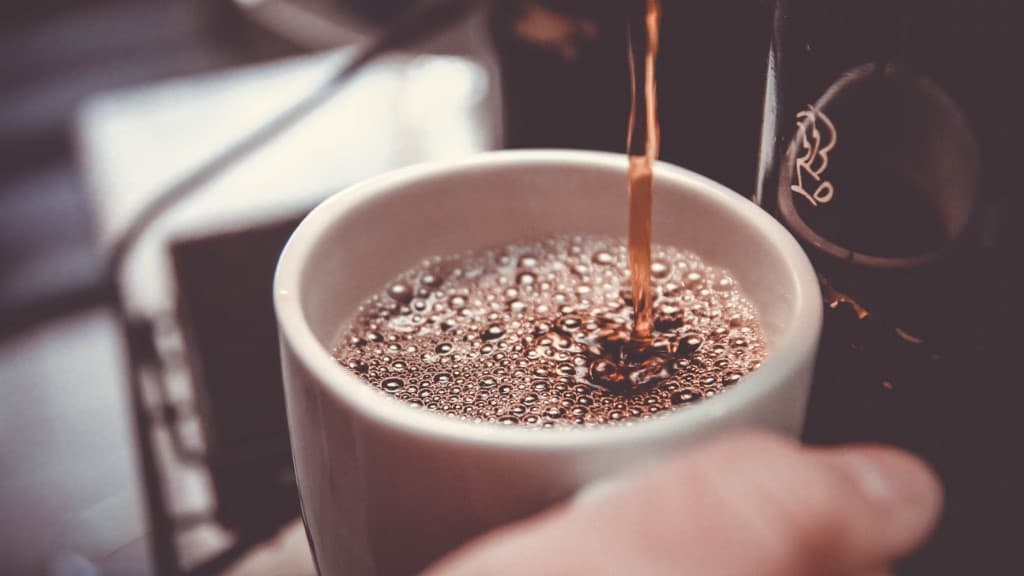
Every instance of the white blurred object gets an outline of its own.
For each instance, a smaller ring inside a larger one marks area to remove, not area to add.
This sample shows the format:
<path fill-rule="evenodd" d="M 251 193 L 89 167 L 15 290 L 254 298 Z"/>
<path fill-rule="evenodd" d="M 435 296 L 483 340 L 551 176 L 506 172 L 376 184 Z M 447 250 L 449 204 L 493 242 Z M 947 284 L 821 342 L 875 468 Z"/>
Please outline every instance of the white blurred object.
<path fill-rule="evenodd" d="M 390 55 L 367 67 L 331 100 L 272 143 L 230 169 L 187 204 L 232 203 L 245 210 L 268 201 L 272 204 L 318 193 L 310 188 L 331 187 L 411 162 L 455 157 L 495 146 L 490 119 L 496 112 L 486 101 L 489 80 L 484 69 L 466 58 L 451 56 Z M 107 246 L 144 202 L 211 156 L 234 143 L 326 81 L 349 56 L 348 50 L 216 75 L 166 83 L 94 97 L 81 108 L 78 125 L 81 157 L 96 208 L 101 244 Z M 444 132 L 444 146 L 422 146 L 423 141 L 435 141 L 439 130 Z"/>
<path fill-rule="evenodd" d="M 456 158 L 499 146 L 501 139 L 498 93 L 487 66 L 463 56 L 395 54 L 371 64 L 338 91 L 336 96 L 274 140 L 225 171 L 157 221 L 128 262 L 129 304 L 147 310 L 160 309 L 168 302 L 166 261 L 152 257 L 168 238 L 242 228 L 304 211 L 337 189 L 379 173 L 417 162 Z M 352 53 L 349 49 L 330 53 L 97 96 L 85 103 L 78 116 L 78 152 L 94 209 L 99 245 L 105 252 L 147 202 L 212 156 L 232 145 L 325 82 Z"/>

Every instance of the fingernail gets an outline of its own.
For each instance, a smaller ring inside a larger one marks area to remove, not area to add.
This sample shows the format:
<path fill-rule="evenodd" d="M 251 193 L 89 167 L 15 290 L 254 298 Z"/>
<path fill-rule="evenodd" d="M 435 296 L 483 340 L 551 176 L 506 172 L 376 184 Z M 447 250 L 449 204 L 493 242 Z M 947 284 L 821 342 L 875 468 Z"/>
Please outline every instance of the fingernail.
<path fill-rule="evenodd" d="M 942 500 L 942 488 L 934 472 L 920 460 L 908 454 L 888 449 L 871 449 L 845 452 L 836 455 L 836 463 L 846 471 L 867 499 L 889 509 L 903 521 L 916 524 L 925 521 L 933 521 L 938 517 Z"/>

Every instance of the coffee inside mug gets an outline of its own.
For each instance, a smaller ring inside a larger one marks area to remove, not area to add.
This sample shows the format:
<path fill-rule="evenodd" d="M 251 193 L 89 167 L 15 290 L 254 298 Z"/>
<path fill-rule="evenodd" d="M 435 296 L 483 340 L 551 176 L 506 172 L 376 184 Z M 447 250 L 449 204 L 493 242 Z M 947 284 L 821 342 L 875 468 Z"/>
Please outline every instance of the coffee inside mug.
<path fill-rule="evenodd" d="M 354 313 L 360 302 L 402 271 L 431 256 L 448 255 L 541 238 L 574 234 L 623 237 L 626 225 L 625 159 L 622 155 L 562 152 L 551 154 L 503 153 L 504 162 L 469 161 L 455 168 L 417 167 L 354 187 L 314 212 L 305 226 L 319 229 L 304 263 L 299 287 L 302 313 L 320 348 L 315 352 L 333 363 L 328 354 L 338 342 L 341 328 Z M 668 165 L 658 165 L 655 179 L 654 242 L 694 252 L 709 264 L 730 272 L 757 308 L 768 347 L 766 364 L 745 378 L 742 385 L 702 404 L 728 404 L 727 397 L 748 386 L 757 395 L 761 371 L 772 372 L 772 356 L 793 337 L 801 316 L 814 316 L 805 307 L 817 306 L 817 287 L 800 283 L 807 270 L 792 270 L 796 246 L 778 240 L 793 240 L 773 219 L 749 202 L 713 182 Z M 367 386 L 348 376 L 341 387 Z M 682 185 L 700 193 L 679 193 Z M 316 220 L 332 218 L 340 214 L 330 225 Z M 348 372 L 335 363 L 332 372 Z M 780 236 L 775 238 L 760 225 Z"/>

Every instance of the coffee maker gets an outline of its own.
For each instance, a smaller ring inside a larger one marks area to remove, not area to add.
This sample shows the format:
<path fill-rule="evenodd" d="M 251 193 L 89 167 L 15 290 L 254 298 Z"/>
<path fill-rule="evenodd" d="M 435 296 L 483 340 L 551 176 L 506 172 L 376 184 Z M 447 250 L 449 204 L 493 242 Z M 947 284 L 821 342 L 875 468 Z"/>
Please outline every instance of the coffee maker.
<path fill-rule="evenodd" d="M 874 267 L 842 258 L 820 258 L 812 235 L 801 238 L 821 277 L 827 326 L 803 439 L 811 444 L 878 442 L 900 446 L 924 457 L 938 470 L 947 488 L 947 512 L 933 542 L 897 568 L 902 574 L 995 573 L 1010 565 L 1010 523 L 1022 509 L 1008 455 L 1019 452 L 1015 410 L 1023 396 L 1013 379 L 1021 284 L 1013 270 L 1022 261 L 1019 219 L 1024 218 L 1015 176 L 1022 145 L 1024 85 L 1011 71 L 1024 48 L 1018 28 L 1020 10 L 1011 2 L 902 2 L 699 0 L 664 3 L 658 77 L 663 160 L 701 172 L 760 204 L 801 237 L 780 208 L 778 192 L 796 183 L 781 170 L 809 105 L 851 86 L 833 100 L 844 150 L 832 154 L 833 181 L 847 172 L 846 208 L 801 219 L 863 247 L 860 251 L 894 258 L 868 258 Z M 590 148 L 624 152 L 629 94 L 625 3 L 579 0 L 524 0 L 496 3 L 491 23 L 502 74 L 506 146 Z M 862 90 L 866 65 L 894 75 L 911 68 L 919 77 L 897 89 Z M 928 213 L 933 211 L 956 242 L 938 242 L 941 254 L 921 259 L 931 253 Z M 919 202 L 901 182 L 908 182 L 938 202 Z M 817 125 L 822 146 L 829 146 L 825 120 Z M 909 165 L 902 181 L 893 166 Z"/>
<path fill-rule="evenodd" d="M 1019 171 L 1024 83 L 1013 71 L 1024 48 L 1019 29 L 1020 8 L 1012 2 L 839 0 L 778 0 L 773 12 L 766 78 L 764 126 L 756 200 L 791 230 L 810 257 L 821 280 L 826 320 L 804 438 L 814 443 L 879 442 L 900 446 L 924 456 L 938 471 L 947 489 L 945 518 L 929 545 L 902 568 L 907 573 L 1004 573 L 1011 562 L 1008 526 L 1022 510 L 1006 455 L 1018 452 L 1015 407 L 1020 405 L 1020 387 L 1013 384 L 1016 332 L 1021 316 L 1019 275 L 1012 270 L 1021 262 Z"/>
<path fill-rule="evenodd" d="M 1014 407 L 1021 405 L 1013 360 L 1021 315 L 1019 279 L 1021 211 L 1014 158 L 1020 158 L 1024 86 L 1010 71 L 1024 49 L 1017 26 L 1019 9 L 1009 2 L 704 1 L 663 2 L 662 42 L 658 70 L 663 159 L 707 175 L 755 201 L 786 224 L 803 243 L 821 277 L 826 328 L 803 439 L 810 443 L 882 442 L 912 450 L 934 464 L 947 488 L 947 515 L 931 544 L 898 568 L 904 574 L 995 573 L 1009 564 L 1008 524 L 1021 509 L 1006 458 L 1017 451 Z M 562 146 L 624 151 L 629 92 L 625 24 L 620 2 L 529 0 L 497 4 L 492 22 L 503 77 L 508 147 Z M 829 256 L 822 238 L 833 238 L 840 247 Z M 828 178 L 817 181 L 823 160 L 830 161 Z M 827 210 L 813 210 L 801 191 L 816 205 L 834 200 Z"/>

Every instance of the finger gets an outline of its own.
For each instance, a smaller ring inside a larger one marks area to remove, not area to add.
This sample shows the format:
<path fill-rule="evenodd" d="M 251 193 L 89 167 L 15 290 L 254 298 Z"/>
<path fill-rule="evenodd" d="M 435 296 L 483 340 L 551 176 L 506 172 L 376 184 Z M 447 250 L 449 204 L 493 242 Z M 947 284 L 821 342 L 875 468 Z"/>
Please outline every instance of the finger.
<path fill-rule="evenodd" d="M 706 444 L 605 490 L 598 490 L 526 521 L 492 532 L 443 560 L 430 574 L 434 576 L 491 575 L 523 572 L 542 574 L 749 574 L 797 576 L 825 573 L 858 573 L 887 565 L 920 544 L 935 525 L 941 504 L 941 489 L 931 471 L 917 459 L 891 448 L 853 447 L 829 450 L 809 449 L 767 434 L 747 434 Z"/>

